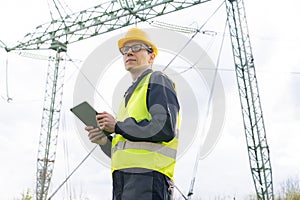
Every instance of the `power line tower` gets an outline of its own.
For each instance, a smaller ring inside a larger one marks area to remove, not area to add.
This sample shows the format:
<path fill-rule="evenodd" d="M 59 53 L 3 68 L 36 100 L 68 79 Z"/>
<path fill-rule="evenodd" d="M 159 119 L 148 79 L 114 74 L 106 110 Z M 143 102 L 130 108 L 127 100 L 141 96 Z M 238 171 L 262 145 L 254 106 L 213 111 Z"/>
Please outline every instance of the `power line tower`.
<path fill-rule="evenodd" d="M 37 199 L 41 200 L 46 198 L 48 191 L 53 171 L 56 154 L 56 150 L 59 127 L 60 117 L 60 112 L 62 104 L 64 74 L 65 70 L 64 66 L 60 65 L 61 58 L 61 54 L 67 51 L 66 45 L 56 41 L 53 41 L 50 49 L 56 50 L 55 64 L 53 65 L 49 63 L 47 75 L 46 86 L 45 92 L 41 126 L 39 142 L 38 154 L 37 159 L 36 192 Z"/>
<path fill-rule="evenodd" d="M 270 200 L 274 199 L 273 190 L 272 172 L 269 151 L 269 147 L 267 143 L 266 133 L 260 99 L 253 56 L 251 46 L 245 12 L 245 9 L 243 0 L 226 0 L 227 17 L 228 21 L 235 66 L 235 69 L 238 86 L 246 138 L 250 167 L 257 195 L 257 200 Z"/>
<path fill-rule="evenodd" d="M 63 86 L 63 80 L 64 68 L 60 68 L 60 54 L 67 51 L 67 45 L 76 42 L 137 23 L 144 21 L 206 2 L 211 0 L 156 0 L 152 1 L 144 0 L 113 0 L 111 1 L 80 12 L 65 16 L 64 18 L 53 20 L 49 23 L 38 26 L 34 32 L 25 35 L 24 40 L 14 47 L 10 48 L 5 47 L 7 51 L 37 49 L 52 49 L 57 52 L 55 65 L 54 69 L 49 67 L 47 78 L 47 84 L 45 96 L 42 123 L 38 155 L 37 180 L 36 195 L 38 200 L 42 200 L 46 199 L 51 179 L 55 158 L 59 124 L 61 101 Z M 242 1 L 226 0 L 227 15 L 230 26 L 230 31 L 235 64 L 245 127 L 251 170 L 256 188 L 258 199 L 271 199 L 273 195 L 271 168 L 262 115 L 251 49 L 244 10 L 244 5 Z M 267 189 L 268 192 L 263 192 Z"/>

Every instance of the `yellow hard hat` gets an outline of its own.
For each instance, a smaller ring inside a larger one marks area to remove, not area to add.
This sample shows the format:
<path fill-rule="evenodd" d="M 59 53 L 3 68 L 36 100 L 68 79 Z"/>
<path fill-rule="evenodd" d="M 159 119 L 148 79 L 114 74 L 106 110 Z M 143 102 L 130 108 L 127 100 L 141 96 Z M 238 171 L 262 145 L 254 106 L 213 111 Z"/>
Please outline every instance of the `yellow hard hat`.
<path fill-rule="evenodd" d="M 156 46 L 151 42 L 147 33 L 140 29 L 135 27 L 129 29 L 124 38 L 121 38 L 118 42 L 118 46 L 119 48 L 123 47 L 124 44 L 129 41 L 141 41 L 148 45 L 152 48 L 154 54 L 156 55 L 158 54 L 158 50 Z"/>

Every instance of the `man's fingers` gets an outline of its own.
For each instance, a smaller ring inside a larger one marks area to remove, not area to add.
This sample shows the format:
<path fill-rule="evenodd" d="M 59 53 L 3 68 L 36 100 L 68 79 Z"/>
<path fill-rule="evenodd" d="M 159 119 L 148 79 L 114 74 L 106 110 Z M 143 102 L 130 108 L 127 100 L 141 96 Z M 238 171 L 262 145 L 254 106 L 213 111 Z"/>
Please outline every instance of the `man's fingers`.
<path fill-rule="evenodd" d="M 88 136 L 90 141 L 94 143 L 101 144 L 99 145 L 104 145 L 107 141 L 107 139 L 105 135 L 103 133 L 98 127 L 97 129 L 93 129 L 95 130 L 88 133 L 90 134 Z"/>
<path fill-rule="evenodd" d="M 96 142 L 102 138 L 104 136 L 96 135 L 93 135 L 89 136 L 90 141 L 92 142 Z"/>
<path fill-rule="evenodd" d="M 116 120 L 112 115 L 104 111 L 104 112 L 99 113 L 96 115 L 96 119 L 99 127 L 100 129 L 110 133 L 113 133 L 115 128 Z"/>
<path fill-rule="evenodd" d="M 94 141 L 100 139 L 104 136 L 105 136 L 102 131 L 98 128 L 93 128 L 95 129 L 90 130 L 88 136 L 91 141 Z"/>
<path fill-rule="evenodd" d="M 86 127 L 85 128 L 86 131 L 89 131 L 95 128 L 92 126 L 88 126 Z"/>
<path fill-rule="evenodd" d="M 88 126 L 84 128 L 86 129 L 84 130 L 88 131 L 88 136 L 90 141 L 94 143 L 96 143 L 102 145 L 106 144 L 107 140 L 107 138 L 105 134 L 103 132 L 99 127 L 96 128 L 92 126 Z"/>
<path fill-rule="evenodd" d="M 93 128 L 88 131 L 89 133 L 88 132 L 89 138 L 91 134 L 92 135 L 99 134 L 101 131 L 101 129 L 97 127 L 98 128 Z"/>

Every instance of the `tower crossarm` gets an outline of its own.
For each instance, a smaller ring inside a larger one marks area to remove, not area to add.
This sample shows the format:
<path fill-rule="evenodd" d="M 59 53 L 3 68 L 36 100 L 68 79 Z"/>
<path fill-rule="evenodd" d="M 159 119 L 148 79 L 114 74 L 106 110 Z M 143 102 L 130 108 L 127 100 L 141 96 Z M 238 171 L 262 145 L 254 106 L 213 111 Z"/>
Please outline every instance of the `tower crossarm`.
<path fill-rule="evenodd" d="M 130 3 L 126 0 L 118 0 L 120 1 L 113 0 L 73 14 L 68 15 L 61 19 L 53 20 L 51 22 L 37 26 L 35 30 L 31 33 L 26 34 L 21 42 L 15 46 L 10 48 L 6 47 L 7 51 L 17 50 L 44 49 L 48 49 L 52 42 L 53 41 L 59 41 L 65 45 L 86 39 L 92 37 L 140 22 L 148 20 L 166 14 L 184 9 L 211 0 L 156 0 L 152 1 L 146 0 L 131 0 Z"/>

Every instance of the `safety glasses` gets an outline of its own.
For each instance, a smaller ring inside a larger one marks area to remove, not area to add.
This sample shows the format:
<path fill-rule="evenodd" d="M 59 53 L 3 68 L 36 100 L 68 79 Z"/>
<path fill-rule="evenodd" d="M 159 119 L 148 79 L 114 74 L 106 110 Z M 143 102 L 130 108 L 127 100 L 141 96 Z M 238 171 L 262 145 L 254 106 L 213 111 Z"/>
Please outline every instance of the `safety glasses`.
<path fill-rule="evenodd" d="M 143 49 L 147 50 L 149 53 L 153 53 L 152 52 L 151 48 L 150 48 L 144 44 L 133 44 L 135 45 L 128 46 L 124 46 L 119 49 L 122 55 L 127 54 L 130 49 L 131 49 L 132 52 L 138 52 L 142 50 Z"/>

